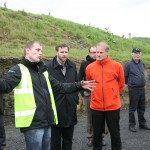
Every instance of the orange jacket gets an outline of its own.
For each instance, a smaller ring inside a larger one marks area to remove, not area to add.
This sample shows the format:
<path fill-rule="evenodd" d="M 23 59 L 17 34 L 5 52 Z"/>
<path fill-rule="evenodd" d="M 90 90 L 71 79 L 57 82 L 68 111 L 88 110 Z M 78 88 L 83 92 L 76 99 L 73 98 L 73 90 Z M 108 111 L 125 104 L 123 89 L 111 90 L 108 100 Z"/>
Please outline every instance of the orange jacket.
<path fill-rule="evenodd" d="M 94 110 L 105 111 L 109 111 L 119 109 L 121 106 L 120 97 L 120 93 L 122 90 L 124 86 L 124 73 L 123 68 L 121 64 L 113 60 L 112 61 L 109 57 L 104 60 L 105 61 L 99 62 L 101 61 L 97 60 L 86 67 L 86 79 L 89 80 L 95 80 L 97 84 L 96 87 L 92 93 L 91 91 L 91 95 L 90 108 Z"/>

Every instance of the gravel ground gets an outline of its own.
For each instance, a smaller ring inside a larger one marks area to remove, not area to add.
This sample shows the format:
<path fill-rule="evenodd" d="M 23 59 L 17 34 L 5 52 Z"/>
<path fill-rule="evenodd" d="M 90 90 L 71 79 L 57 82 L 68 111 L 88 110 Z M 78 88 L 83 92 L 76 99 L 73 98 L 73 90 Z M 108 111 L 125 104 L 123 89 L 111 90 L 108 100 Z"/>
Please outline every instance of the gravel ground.
<path fill-rule="evenodd" d="M 139 129 L 137 125 L 137 132 L 135 133 L 129 132 L 128 127 L 128 109 L 121 109 L 121 115 L 120 126 L 121 132 L 122 146 L 122 150 L 150 150 L 150 131 Z M 86 136 L 86 116 L 84 113 L 78 115 L 78 123 L 75 127 L 73 142 L 73 150 L 92 150 L 92 148 L 90 148 L 86 145 L 87 141 Z M 19 129 L 14 129 L 16 128 L 12 125 L 7 125 L 6 128 L 7 146 L 7 150 L 25 150 L 25 147 L 24 138 L 22 134 Z M 106 139 L 107 144 L 104 148 L 103 146 L 103 150 L 111 150 L 110 137 L 109 133 L 108 135 L 105 136 L 105 141 Z M 150 126 L 150 105 L 148 106 L 146 106 L 146 111 L 145 115 L 148 123 Z"/>

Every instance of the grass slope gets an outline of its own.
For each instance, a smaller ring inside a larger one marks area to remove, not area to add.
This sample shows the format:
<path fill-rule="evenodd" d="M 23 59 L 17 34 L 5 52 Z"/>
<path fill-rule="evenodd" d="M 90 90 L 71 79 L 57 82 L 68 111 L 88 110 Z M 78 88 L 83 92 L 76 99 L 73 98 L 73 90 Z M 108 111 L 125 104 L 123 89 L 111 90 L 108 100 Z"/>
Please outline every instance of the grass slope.
<path fill-rule="evenodd" d="M 43 45 L 43 49 L 44 49 L 43 53 L 45 58 L 54 57 L 55 53 L 54 47 L 60 43 L 66 43 L 71 47 L 70 56 L 73 59 L 79 60 L 83 60 L 88 52 L 88 47 L 91 45 L 96 44 L 101 41 L 107 42 L 110 46 L 110 57 L 118 61 L 124 62 L 130 59 L 131 49 L 134 47 L 138 47 L 142 49 L 143 54 L 142 58 L 146 63 L 150 63 L 150 56 L 149 58 L 150 50 L 149 51 L 150 43 L 150 39 L 146 38 L 138 38 L 128 39 L 121 37 L 115 35 L 108 31 L 109 30 L 104 31 L 98 28 L 93 27 L 85 25 L 81 25 L 70 21 L 59 19 L 46 15 L 38 15 L 27 13 L 24 11 L 15 11 L 8 9 L 0 7 L 0 53 L 1 57 L 19 57 L 23 55 L 23 48 L 26 42 L 36 40 L 40 41 Z"/>

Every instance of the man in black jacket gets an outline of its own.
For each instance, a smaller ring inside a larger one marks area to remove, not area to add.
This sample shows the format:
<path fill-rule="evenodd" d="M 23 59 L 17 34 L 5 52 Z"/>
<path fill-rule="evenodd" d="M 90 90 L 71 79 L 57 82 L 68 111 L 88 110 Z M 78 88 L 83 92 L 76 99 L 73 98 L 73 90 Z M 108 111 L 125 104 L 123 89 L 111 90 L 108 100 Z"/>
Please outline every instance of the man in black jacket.
<path fill-rule="evenodd" d="M 58 122 L 56 109 L 54 100 L 53 93 L 68 93 L 83 89 L 90 89 L 96 85 L 91 81 L 90 83 L 86 81 L 64 84 L 58 81 L 48 74 L 47 70 L 47 66 L 42 62 L 42 47 L 39 41 L 34 41 L 26 44 L 24 51 L 24 56 L 20 64 L 14 66 L 10 69 L 5 77 L 0 80 L 0 93 L 6 93 L 11 92 L 14 88 L 15 108 L 15 123 L 17 128 L 20 128 L 23 133 L 25 138 L 26 146 L 27 150 L 49 150 L 50 148 L 51 129 L 51 125 L 56 124 Z"/>
<path fill-rule="evenodd" d="M 74 129 L 74 125 L 78 124 L 77 123 L 77 117 L 76 113 L 78 101 L 79 97 L 77 92 L 73 92 L 69 94 L 54 94 L 56 105 L 58 117 L 58 125 L 52 126 L 51 131 L 51 150 L 71 150 L 72 148 L 72 141 Z M 56 55 L 51 61 L 47 63 L 49 74 L 56 78 L 57 80 L 62 82 L 65 83 L 67 83 L 78 82 L 77 71 L 75 63 L 68 59 L 69 49 L 69 47 L 65 44 L 59 44 L 61 45 L 57 45 L 55 49 L 56 51 Z"/>
<path fill-rule="evenodd" d="M 92 121 L 92 117 L 90 107 L 90 92 L 91 91 L 85 90 L 80 92 L 81 94 L 84 98 L 85 107 L 87 115 L 87 135 L 88 141 L 87 145 L 90 147 L 94 144 L 92 144 L 93 138 L 93 134 Z M 96 60 L 96 46 L 93 46 L 89 47 L 89 52 L 87 56 L 86 55 L 86 60 L 82 61 L 82 63 L 81 63 L 78 75 L 79 81 L 84 80 L 86 80 L 86 72 L 85 74 L 86 68 L 87 66 L 92 63 Z M 105 139 L 104 141 L 104 137 L 103 135 L 103 139 L 102 143 L 104 147 L 106 144 Z"/>
<path fill-rule="evenodd" d="M 135 118 L 135 111 L 137 110 L 138 115 L 139 127 L 140 128 L 148 130 L 150 130 L 150 127 L 146 125 L 146 120 L 144 116 L 145 110 L 145 75 L 144 73 L 145 67 L 144 63 L 140 60 L 141 54 L 141 50 L 138 48 L 133 48 L 132 53 L 132 60 L 125 64 L 124 70 L 125 78 L 125 84 L 129 85 L 128 86 L 129 96 L 129 130 L 132 132 L 136 132 L 136 128 L 135 127 L 136 123 Z"/>

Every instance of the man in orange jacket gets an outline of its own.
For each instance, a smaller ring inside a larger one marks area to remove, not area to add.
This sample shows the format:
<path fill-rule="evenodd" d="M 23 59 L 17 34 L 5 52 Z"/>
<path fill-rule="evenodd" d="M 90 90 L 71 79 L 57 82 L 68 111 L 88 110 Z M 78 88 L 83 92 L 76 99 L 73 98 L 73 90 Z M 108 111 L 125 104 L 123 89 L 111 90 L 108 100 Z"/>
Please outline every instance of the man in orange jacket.
<path fill-rule="evenodd" d="M 111 144 L 112 150 L 121 150 L 121 145 L 120 128 L 119 124 L 120 116 L 120 109 L 121 105 L 120 98 L 120 93 L 122 90 L 124 86 L 124 73 L 123 68 L 121 64 L 113 60 L 112 60 L 108 57 L 109 47 L 106 43 L 102 42 L 100 42 L 97 46 L 97 60 L 93 63 L 87 66 L 86 71 L 86 79 L 89 80 L 95 80 L 97 84 L 96 88 L 95 89 L 91 94 L 90 109 L 91 107 L 93 122 L 93 150 L 102 150 L 102 139 L 103 127 L 106 119 L 107 126 L 111 136 Z"/>

